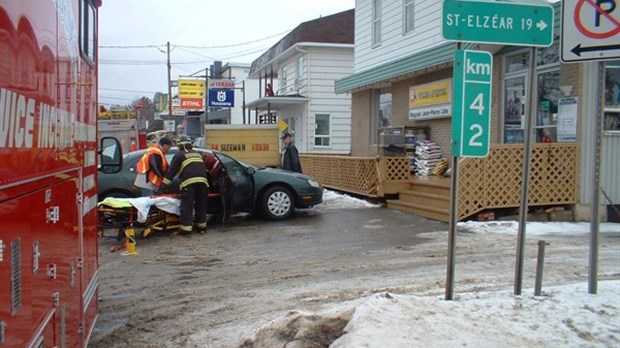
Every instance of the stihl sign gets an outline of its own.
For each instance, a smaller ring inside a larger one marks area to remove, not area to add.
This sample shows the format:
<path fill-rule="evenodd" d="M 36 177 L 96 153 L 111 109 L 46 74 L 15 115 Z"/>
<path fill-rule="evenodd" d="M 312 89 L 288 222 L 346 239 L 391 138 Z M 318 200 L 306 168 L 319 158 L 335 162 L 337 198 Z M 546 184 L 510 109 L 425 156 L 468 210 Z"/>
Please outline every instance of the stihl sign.
<path fill-rule="evenodd" d="M 204 99 L 200 98 L 180 98 L 180 108 L 183 109 L 202 109 L 204 106 Z"/>

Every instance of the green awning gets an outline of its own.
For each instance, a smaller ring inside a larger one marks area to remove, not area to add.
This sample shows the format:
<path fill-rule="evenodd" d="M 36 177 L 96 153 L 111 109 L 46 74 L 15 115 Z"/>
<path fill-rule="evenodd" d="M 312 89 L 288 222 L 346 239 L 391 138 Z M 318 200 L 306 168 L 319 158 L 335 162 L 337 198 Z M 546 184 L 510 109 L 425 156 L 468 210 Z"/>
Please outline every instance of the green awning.
<path fill-rule="evenodd" d="M 340 79 L 335 81 L 335 93 L 344 93 L 356 90 L 366 89 L 373 85 L 381 82 L 399 78 L 423 69 L 442 64 L 452 62 L 454 58 L 454 54 L 457 44 L 453 42 L 447 42 L 441 44 L 400 59 L 374 67 L 365 71 L 359 72 Z M 477 45 L 473 43 L 463 43 L 462 49 L 471 49 Z"/>

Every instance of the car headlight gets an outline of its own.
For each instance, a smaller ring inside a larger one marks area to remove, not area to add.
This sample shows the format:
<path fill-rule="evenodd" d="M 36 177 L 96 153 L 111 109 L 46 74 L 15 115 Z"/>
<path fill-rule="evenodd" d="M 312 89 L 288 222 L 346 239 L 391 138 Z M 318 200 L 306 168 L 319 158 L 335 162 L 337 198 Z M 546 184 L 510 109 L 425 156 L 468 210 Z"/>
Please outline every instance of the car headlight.
<path fill-rule="evenodd" d="M 308 183 L 311 187 L 320 188 L 321 188 L 321 184 L 318 182 L 314 180 L 310 179 L 309 178 Z"/>

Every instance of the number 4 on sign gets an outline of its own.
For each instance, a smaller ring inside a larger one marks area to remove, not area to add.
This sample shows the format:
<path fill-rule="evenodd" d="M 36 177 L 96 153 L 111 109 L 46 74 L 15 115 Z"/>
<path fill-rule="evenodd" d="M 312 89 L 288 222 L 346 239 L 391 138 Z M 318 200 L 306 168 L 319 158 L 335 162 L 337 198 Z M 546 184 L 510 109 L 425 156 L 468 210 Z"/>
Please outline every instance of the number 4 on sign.
<path fill-rule="evenodd" d="M 483 115 L 485 109 L 484 100 L 484 95 L 481 93 L 479 93 L 474 100 L 469 106 L 470 110 L 474 110 L 478 111 L 478 115 L 481 116 Z"/>

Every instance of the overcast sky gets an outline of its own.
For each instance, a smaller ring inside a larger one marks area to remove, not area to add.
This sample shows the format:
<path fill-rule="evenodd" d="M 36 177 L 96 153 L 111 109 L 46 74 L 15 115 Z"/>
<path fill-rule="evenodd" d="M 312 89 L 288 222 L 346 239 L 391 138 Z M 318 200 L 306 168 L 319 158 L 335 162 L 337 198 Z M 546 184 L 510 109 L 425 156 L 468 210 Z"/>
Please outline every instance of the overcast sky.
<path fill-rule="evenodd" d="M 354 8 L 356 0 L 323 0 L 301 1 L 279 0 L 230 0 L 226 1 L 180 0 L 173 1 L 161 0 L 104 0 L 100 11 L 99 34 L 100 55 L 99 90 L 99 102 L 103 104 L 127 104 L 143 95 L 152 98 L 156 91 L 167 93 L 166 42 L 171 42 L 172 79 L 178 79 L 179 75 L 189 75 L 207 67 L 216 59 L 225 63 L 250 63 L 289 32 L 303 22 Z"/>

